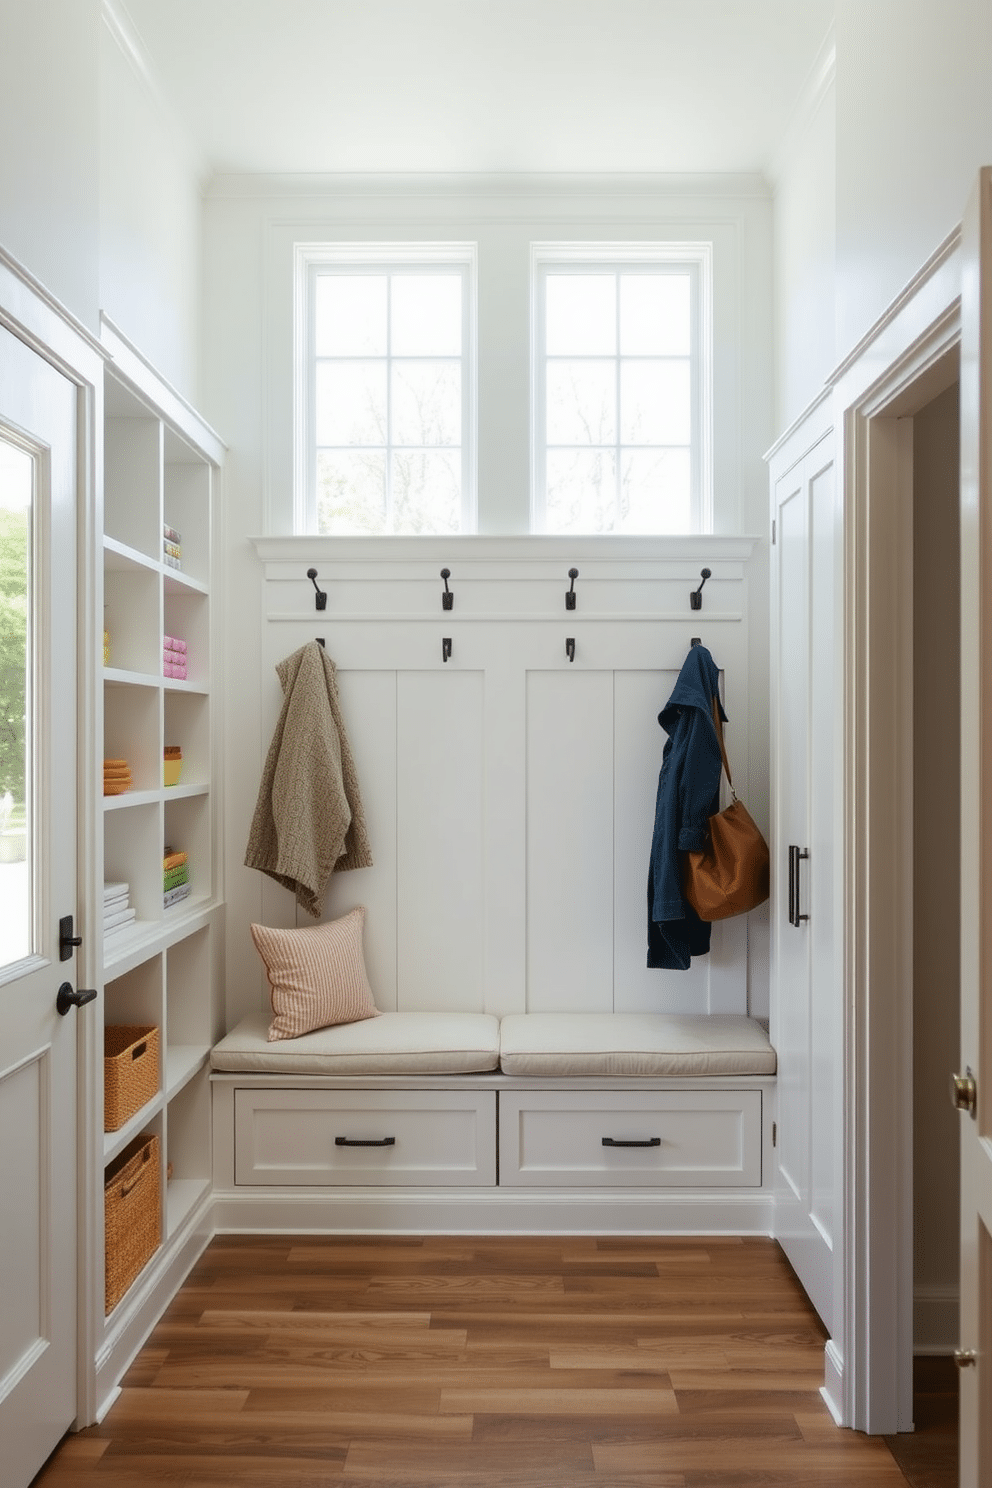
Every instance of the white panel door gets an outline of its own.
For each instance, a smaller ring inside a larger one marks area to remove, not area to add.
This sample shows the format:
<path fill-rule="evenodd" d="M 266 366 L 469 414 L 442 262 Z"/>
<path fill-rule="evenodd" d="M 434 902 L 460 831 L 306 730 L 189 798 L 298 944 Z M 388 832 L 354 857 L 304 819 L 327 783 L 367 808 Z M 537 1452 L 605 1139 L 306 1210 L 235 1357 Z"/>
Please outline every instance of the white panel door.
<path fill-rule="evenodd" d="M 0 329 L 0 768 L 0 1278 L 0 1439 L 6 1488 L 25 1488 L 76 1415 L 76 1011 L 60 1016 L 55 1002 L 61 982 L 72 984 L 73 962 L 59 960 L 59 918 L 76 912 L 75 763 L 76 696 L 75 615 L 76 388 L 8 331 Z"/>
<path fill-rule="evenodd" d="M 780 478 L 775 487 L 776 542 L 773 629 L 774 716 L 773 735 L 775 808 L 772 847 L 772 1038 L 778 1052 L 776 1235 L 827 1328 L 833 1332 L 833 1161 L 835 1130 L 831 1101 L 834 1080 L 836 995 L 833 971 L 832 848 L 835 767 L 833 639 L 834 609 L 832 453 L 829 440 Z"/>
<path fill-rule="evenodd" d="M 992 171 L 982 170 L 964 219 L 962 243 L 961 461 L 961 700 L 961 1057 L 958 1078 L 971 1083 L 961 1085 L 961 1306 L 959 1359 L 961 1373 L 960 1485 L 964 1488 L 984 1488 L 992 1479 L 992 790 L 992 655 L 988 641 L 992 629 Z"/>

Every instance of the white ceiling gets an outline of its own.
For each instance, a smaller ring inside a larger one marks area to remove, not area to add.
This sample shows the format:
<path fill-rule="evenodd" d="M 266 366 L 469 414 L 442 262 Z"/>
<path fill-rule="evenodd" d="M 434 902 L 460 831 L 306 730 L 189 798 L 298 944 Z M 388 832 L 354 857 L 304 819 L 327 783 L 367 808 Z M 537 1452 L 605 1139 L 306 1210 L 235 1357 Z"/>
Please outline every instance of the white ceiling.
<path fill-rule="evenodd" d="M 775 153 L 832 20 L 833 0 L 454 0 L 111 0 L 111 8 L 129 16 L 156 80 L 212 170 L 220 172 L 694 172 L 763 170 Z"/>

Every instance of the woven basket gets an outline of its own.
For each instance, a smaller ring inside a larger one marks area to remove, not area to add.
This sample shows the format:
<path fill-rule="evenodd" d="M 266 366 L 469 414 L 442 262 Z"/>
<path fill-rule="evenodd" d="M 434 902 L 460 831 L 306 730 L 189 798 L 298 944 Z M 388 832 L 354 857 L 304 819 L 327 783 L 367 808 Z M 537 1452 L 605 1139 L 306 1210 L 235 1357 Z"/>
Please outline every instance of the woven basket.
<path fill-rule="evenodd" d="M 105 1312 L 109 1314 L 161 1244 L 161 1225 L 159 1137 L 146 1132 L 132 1140 L 105 1171 Z"/>
<path fill-rule="evenodd" d="M 105 1131 L 110 1132 L 118 1130 L 157 1093 L 159 1086 L 159 1031 L 155 1025 L 127 1026 L 108 1025 L 104 1031 Z"/>

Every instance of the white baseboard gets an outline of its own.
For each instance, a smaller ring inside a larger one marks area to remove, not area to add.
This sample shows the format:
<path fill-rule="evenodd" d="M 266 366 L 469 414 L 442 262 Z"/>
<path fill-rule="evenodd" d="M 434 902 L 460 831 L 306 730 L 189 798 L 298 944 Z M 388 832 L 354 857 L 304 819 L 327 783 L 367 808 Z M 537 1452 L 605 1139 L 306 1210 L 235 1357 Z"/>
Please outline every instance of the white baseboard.
<path fill-rule="evenodd" d="M 958 1346 L 960 1294 L 956 1286 L 918 1286 L 914 1287 L 913 1313 L 914 1353 L 935 1355 L 952 1354 Z"/>
<path fill-rule="evenodd" d="M 367 1189 L 251 1191 L 214 1190 L 213 1225 L 218 1233 L 261 1232 L 423 1234 L 721 1234 L 770 1236 L 772 1229 L 772 1199 L 770 1193 L 729 1194 L 592 1191 L 425 1190 Z"/>
<path fill-rule="evenodd" d="M 212 1207 L 207 1193 L 183 1226 L 175 1243 L 170 1242 L 149 1265 L 139 1281 L 118 1306 L 112 1326 L 96 1359 L 95 1420 L 101 1421 L 118 1393 L 119 1383 L 155 1325 L 211 1239 L 213 1232 Z"/>
<path fill-rule="evenodd" d="M 825 1346 L 824 1355 L 825 1380 L 820 1393 L 837 1426 L 845 1426 L 843 1406 L 843 1375 L 844 1371 L 843 1358 L 833 1340 L 828 1340 Z"/>

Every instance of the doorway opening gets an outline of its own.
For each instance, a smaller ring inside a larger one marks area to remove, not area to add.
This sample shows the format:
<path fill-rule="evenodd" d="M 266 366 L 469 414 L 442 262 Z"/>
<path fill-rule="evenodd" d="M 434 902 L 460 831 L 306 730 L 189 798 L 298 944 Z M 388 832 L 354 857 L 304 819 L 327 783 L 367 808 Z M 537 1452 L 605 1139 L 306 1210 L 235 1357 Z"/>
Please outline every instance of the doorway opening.
<path fill-rule="evenodd" d="M 959 1330 L 960 1214 L 960 1118 L 948 1099 L 949 1075 L 957 1068 L 960 1040 L 960 386 L 956 379 L 911 417 L 913 550 L 912 583 L 913 914 L 912 923 L 912 1403 L 913 1433 L 889 1443 L 909 1482 L 956 1485 L 958 1449 L 957 1370 L 953 1360 Z"/>
<path fill-rule="evenodd" d="M 960 1048 L 961 658 L 959 368 L 957 327 L 951 319 L 936 331 L 929 355 L 910 355 L 856 420 L 865 480 L 858 483 L 868 558 L 859 576 L 867 620 L 858 659 L 864 681 L 866 838 L 856 834 L 854 850 L 868 886 L 861 924 L 868 948 L 856 1008 L 858 1040 L 867 1058 L 861 1076 L 853 1074 L 865 1139 L 858 1191 L 866 1268 L 859 1318 L 865 1344 L 852 1421 L 863 1429 L 888 1434 L 896 1457 L 905 1449 L 908 1469 L 913 1449 L 914 1423 L 929 1437 L 934 1379 L 952 1405 L 954 1381 L 942 1378 L 956 1346 L 959 1323 L 959 1124 L 946 1091 Z M 937 1454 L 955 1450 L 956 1417 Z"/>

